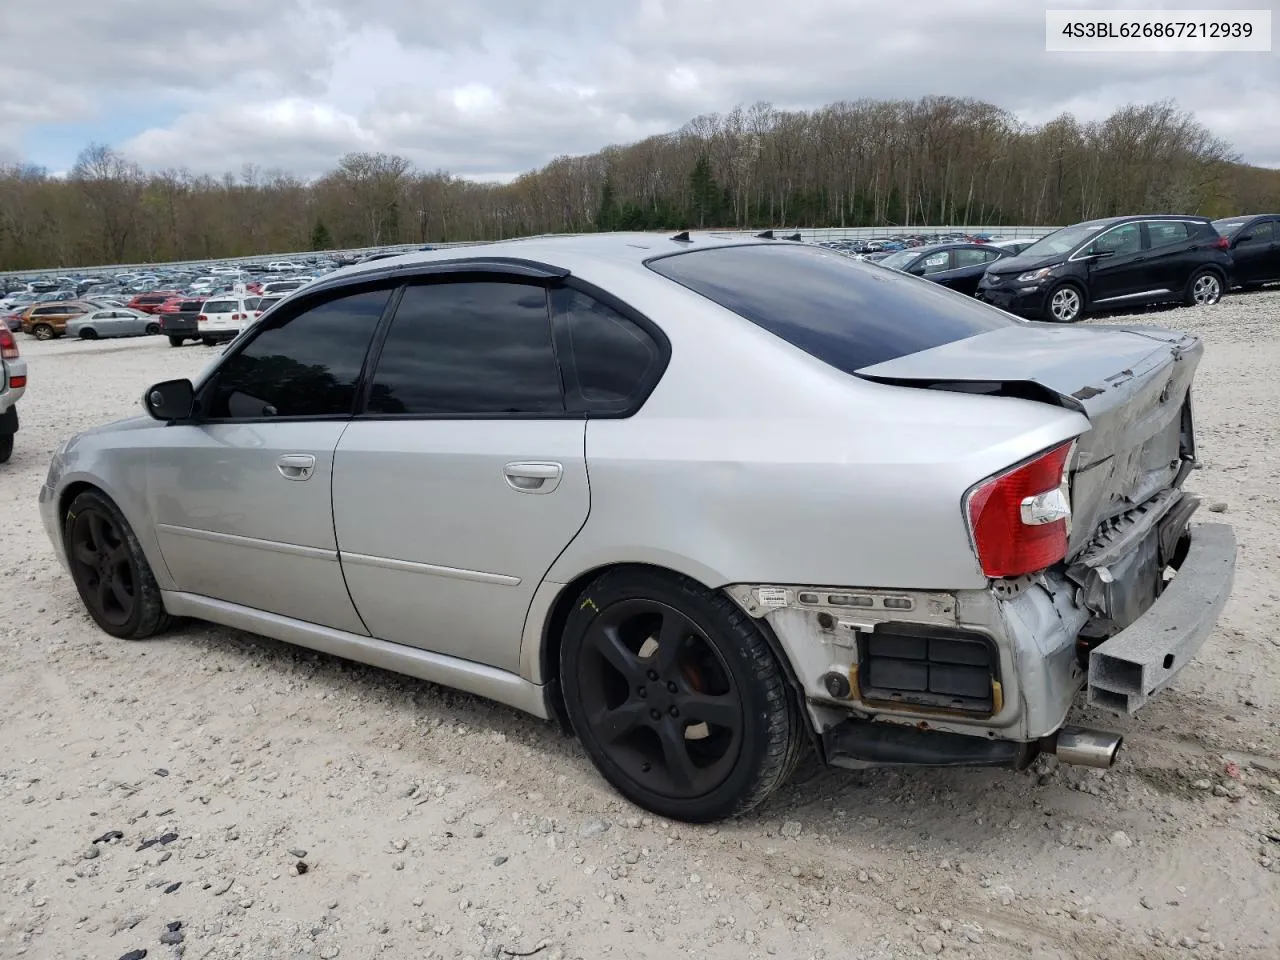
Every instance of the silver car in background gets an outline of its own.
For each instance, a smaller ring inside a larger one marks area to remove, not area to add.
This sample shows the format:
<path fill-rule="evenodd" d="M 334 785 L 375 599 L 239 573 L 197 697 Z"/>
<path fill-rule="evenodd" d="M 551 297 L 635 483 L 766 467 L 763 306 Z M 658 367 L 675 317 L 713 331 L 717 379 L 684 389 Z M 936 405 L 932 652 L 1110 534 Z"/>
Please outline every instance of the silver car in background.
<path fill-rule="evenodd" d="M 1064 725 L 1076 695 L 1121 714 L 1132 713 L 1193 659 L 1230 592 L 1236 547 L 1229 525 L 1188 523 L 1199 501 L 1182 487 L 1196 463 L 1190 389 L 1204 347 L 1195 337 L 1153 328 L 1065 327 L 1027 322 L 929 283 L 804 243 L 681 233 L 538 238 L 388 258 L 341 270 L 291 295 L 235 340 L 197 381 L 166 381 L 146 390 L 143 415 L 73 437 L 55 454 L 39 500 L 49 535 L 95 621 L 111 635 L 140 640 L 189 615 L 460 688 L 566 724 L 606 778 L 635 804 L 669 817 L 705 822 L 747 811 L 784 781 L 805 749 L 838 766 L 983 764 L 1022 767 L 1043 751 L 1070 762 L 1109 766 L 1121 738 Z"/>
<path fill-rule="evenodd" d="M 107 338 L 158 335 L 161 331 L 161 324 L 156 316 L 126 307 L 109 306 L 83 315 L 69 321 L 66 326 L 66 336 L 89 340 Z"/>

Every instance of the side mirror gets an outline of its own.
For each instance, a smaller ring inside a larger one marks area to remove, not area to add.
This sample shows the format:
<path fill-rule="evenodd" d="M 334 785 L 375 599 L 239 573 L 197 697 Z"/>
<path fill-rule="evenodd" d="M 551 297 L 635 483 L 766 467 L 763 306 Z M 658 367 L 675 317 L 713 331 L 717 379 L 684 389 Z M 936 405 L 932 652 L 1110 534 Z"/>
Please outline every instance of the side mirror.
<path fill-rule="evenodd" d="M 1236 237 L 1234 242 L 1237 244 L 1248 241 L 1253 239 L 1253 233 L 1247 233 Z"/>
<path fill-rule="evenodd" d="M 186 378 L 158 383 L 152 386 L 144 393 L 143 404 L 149 415 L 158 420 L 169 422 L 190 419 L 194 406 L 194 388 L 192 382 Z"/>
<path fill-rule="evenodd" d="M 907 272 L 914 276 L 925 276 L 925 268 L 922 266 L 917 266 L 910 268 Z"/>

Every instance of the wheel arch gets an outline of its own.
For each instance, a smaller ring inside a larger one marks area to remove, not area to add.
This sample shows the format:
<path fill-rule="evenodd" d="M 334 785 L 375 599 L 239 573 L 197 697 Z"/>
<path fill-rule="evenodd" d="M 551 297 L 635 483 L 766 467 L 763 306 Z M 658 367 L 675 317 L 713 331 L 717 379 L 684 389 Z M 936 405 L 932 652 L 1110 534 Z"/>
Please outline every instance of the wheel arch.
<path fill-rule="evenodd" d="M 1091 306 L 1091 299 L 1087 282 L 1075 276 L 1067 276 L 1057 281 L 1050 289 L 1045 303 L 1052 299 L 1052 295 L 1059 289 L 1065 286 L 1070 286 L 1078 293 L 1081 299 L 1081 306 L 1079 318 L 1083 318 L 1088 312 Z"/>
<path fill-rule="evenodd" d="M 534 647 L 533 656 L 522 656 L 525 679 L 542 685 L 548 716 L 555 718 L 567 734 L 573 735 L 565 706 L 560 674 L 560 654 L 565 624 L 574 605 L 588 585 L 604 574 L 626 569 L 693 579 L 709 589 L 717 589 L 729 596 L 723 587 L 711 588 L 704 579 L 658 563 L 627 561 L 602 563 L 579 574 L 563 585 L 544 582 L 539 592 L 552 588 L 550 600 L 544 603 L 545 614 L 531 609 L 533 624 L 527 624 L 523 643 Z M 782 670 L 810 741 L 822 756 L 821 741 L 813 727 L 809 711 L 804 709 L 805 699 L 802 685 L 771 626 L 765 620 L 753 617 L 752 621 L 765 639 Z M 535 595 L 534 608 L 539 606 L 539 598 Z M 529 636 L 529 626 L 533 626 L 533 636 Z"/>

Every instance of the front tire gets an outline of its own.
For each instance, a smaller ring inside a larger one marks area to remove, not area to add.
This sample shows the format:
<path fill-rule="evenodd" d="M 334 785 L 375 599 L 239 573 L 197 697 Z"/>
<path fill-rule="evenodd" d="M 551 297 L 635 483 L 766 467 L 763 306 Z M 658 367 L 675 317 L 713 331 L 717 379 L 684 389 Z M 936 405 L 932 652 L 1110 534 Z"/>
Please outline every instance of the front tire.
<path fill-rule="evenodd" d="M 1187 306 L 1209 306 L 1221 301 L 1223 282 L 1219 274 L 1212 270 L 1204 269 L 1194 274 L 1189 281 L 1184 301 Z"/>
<path fill-rule="evenodd" d="M 803 718 L 780 665 L 756 623 L 723 594 L 684 577 L 646 569 L 622 568 L 603 574 L 577 598 L 566 622 L 561 649 L 560 674 L 569 721 L 599 772 L 632 803 L 662 816 L 689 822 L 709 822 L 745 813 L 765 800 L 793 771 L 804 745 Z"/>
<path fill-rule="evenodd" d="M 98 339 L 98 335 L 96 331 L 90 328 L 87 328 L 80 331 L 80 339 L 90 341 Z"/>
<path fill-rule="evenodd" d="M 90 615 L 102 630 L 115 637 L 134 640 L 149 637 L 165 629 L 171 622 L 152 571 L 137 539 L 124 516 L 110 499 L 95 489 L 77 495 L 64 517 L 63 542 L 73 580 Z"/>
<path fill-rule="evenodd" d="M 145 328 L 145 334 L 151 336 L 158 335 L 161 331 L 160 325 L 156 323 L 150 323 Z"/>
<path fill-rule="evenodd" d="M 1050 294 L 1048 300 L 1048 316 L 1052 321 L 1060 323 L 1074 323 L 1082 318 L 1084 310 L 1084 298 L 1079 288 L 1069 283 L 1059 285 Z"/>
<path fill-rule="evenodd" d="M 43 341 L 47 341 L 53 339 L 55 335 L 53 327 L 47 324 L 39 324 L 34 327 L 32 331 L 33 336 L 38 340 Z"/>

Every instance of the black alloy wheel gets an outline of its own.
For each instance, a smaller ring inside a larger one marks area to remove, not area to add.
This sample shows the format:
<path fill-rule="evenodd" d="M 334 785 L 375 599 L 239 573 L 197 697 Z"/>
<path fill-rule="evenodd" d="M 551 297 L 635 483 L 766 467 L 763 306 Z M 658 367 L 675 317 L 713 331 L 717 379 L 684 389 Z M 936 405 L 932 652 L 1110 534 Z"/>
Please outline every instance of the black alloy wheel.
<path fill-rule="evenodd" d="M 686 799 L 707 794 L 725 781 L 742 748 L 743 709 L 729 670 L 696 624 L 680 611 L 654 600 L 632 599 L 613 604 L 592 622 L 579 665 L 580 690 L 591 732 L 628 776 L 647 783 L 650 789 L 670 798 Z"/>
<path fill-rule="evenodd" d="M 564 704 L 574 730 L 600 773 L 630 801 L 659 815 L 690 822 L 708 822 L 740 814 L 759 804 L 792 773 L 806 741 L 798 700 L 760 626 L 721 591 L 712 590 L 688 578 L 651 568 L 621 567 L 602 574 L 578 596 L 565 621 L 559 665 Z"/>
<path fill-rule="evenodd" d="M 128 545 L 112 519 L 99 509 L 90 508 L 79 511 L 71 521 L 69 558 L 74 576 L 96 618 L 117 627 L 124 626 L 132 616 L 137 603 L 137 575 L 132 563 Z"/>
<path fill-rule="evenodd" d="M 159 589 L 150 566 L 132 530 L 117 506 L 97 490 L 86 490 L 74 498 L 64 518 L 63 541 L 72 578 L 91 617 L 107 634 L 126 639 L 140 639 L 155 634 L 169 625 L 171 618 L 165 610 Z"/>

